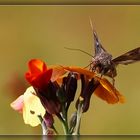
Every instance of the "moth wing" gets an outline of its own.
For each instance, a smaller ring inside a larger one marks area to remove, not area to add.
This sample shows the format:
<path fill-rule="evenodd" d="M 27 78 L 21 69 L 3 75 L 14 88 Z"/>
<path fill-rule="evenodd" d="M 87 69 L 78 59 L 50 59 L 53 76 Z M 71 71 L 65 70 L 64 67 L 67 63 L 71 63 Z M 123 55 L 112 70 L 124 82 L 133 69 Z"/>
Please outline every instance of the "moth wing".
<path fill-rule="evenodd" d="M 124 64 L 125 65 L 130 64 L 135 62 L 140 61 L 140 47 L 137 48 L 132 50 L 127 52 L 127 53 L 124 54 L 112 60 L 116 65 L 120 64 Z"/>
<path fill-rule="evenodd" d="M 95 30 L 93 30 L 94 44 L 95 56 L 96 56 L 102 53 L 103 52 L 108 52 L 103 48 L 102 44 L 101 44 L 99 39 Z"/>
<path fill-rule="evenodd" d="M 93 27 L 93 25 L 91 20 L 90 18 L 90 23 L 92 31 L 94 43 L 93 44 L 94 50 L 94 54 L 95 56 L 101 53 L 102 52 L 106 52 L 106 51 L 102 46 L 99 39 L 97 34 Z"/>

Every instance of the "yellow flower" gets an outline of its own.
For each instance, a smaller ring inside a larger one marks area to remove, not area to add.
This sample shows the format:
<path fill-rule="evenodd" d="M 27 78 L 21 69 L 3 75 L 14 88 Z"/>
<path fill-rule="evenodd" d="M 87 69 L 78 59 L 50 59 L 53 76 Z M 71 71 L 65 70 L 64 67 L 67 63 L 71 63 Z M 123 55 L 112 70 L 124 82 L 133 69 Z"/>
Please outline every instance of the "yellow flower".
<path fill-rule="evenodd" d="M 46 111 L 45 110 L 42 104 L 41 103 L 40 99 L 36 96 L 36 93 L 33 87 L 32 86 L 28 88 L 27 88 L 26 92 L 22 95 L 18 97 L 15 101 L 11 103 L 11 107 L 15 110 L 19 112 L 22 112 L 23 113 L 23 117 L 25 124 L 28 124 L 34 127 L 35 126 L 39 125 L 41 123 L 38 117 L 38 116 L 42 116 L 42 117 L 44 116 Z"/>

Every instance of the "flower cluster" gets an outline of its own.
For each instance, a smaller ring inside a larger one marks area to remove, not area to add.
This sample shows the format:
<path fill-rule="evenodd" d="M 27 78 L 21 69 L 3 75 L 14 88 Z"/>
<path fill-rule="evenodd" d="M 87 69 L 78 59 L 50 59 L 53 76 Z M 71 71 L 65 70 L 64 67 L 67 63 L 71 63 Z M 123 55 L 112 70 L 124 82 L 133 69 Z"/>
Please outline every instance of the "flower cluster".
<path fill-rule="evenodd" d="M 25 124 L 29 124 L 32 126 L 36 126 L 41 124 L 43 129 L 43 134 L 53 134 L 58 133 L 54 126 L 54 117 L 57 116 L 64 126 L 64 130 L 65 134 L 79 134 L 80 127 L 80 123 L 81 115 L 89 109 L 90 105 L 90 100 L 93 93 L 100 98 L 110 104 L 120 103 L 124 103 L 124 98 L 107 79 L 99 77 L 95 73 L 88 70 L 84 68 L 77 67 L 61 66 L 52 66 L 48 67 L 44 62 L 38 59 L 31 59 L 28 64 L 29 69 L 25 75 L 26 80 L 32 85 L 26 90 L 24 94 L 19 97 L 13 102 L 11 103 L 11 107 L 15 110 L 23 114 L 23 117 Z M 81 90 L 77 100 L 75 104 L 76 110 L 69 121 L 67 116 L 68 110 L 71 104 L 75 99 L 75 95 L 77 94 L 78 80 L 82 81 L 81 82 Z"/>

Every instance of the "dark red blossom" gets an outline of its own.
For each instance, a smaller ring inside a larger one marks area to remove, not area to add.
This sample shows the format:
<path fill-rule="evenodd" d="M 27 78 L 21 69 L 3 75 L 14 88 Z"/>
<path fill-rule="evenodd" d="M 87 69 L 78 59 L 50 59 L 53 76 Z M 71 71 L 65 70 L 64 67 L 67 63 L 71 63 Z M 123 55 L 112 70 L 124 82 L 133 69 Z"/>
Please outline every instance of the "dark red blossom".
<path fill-rule="evenodd" d="M 60 112 L 61 108 L 61 104 L 57 96 L 56 95 L 58 88 L 59 90 L 59 86 L 56 82 L 52 82 L 50 81 L 46 86 L 45 88 L 41 89 L 39 89 L 35 88 L 35 89 L 37 93 L 37 95 L 40 99 L 47 112 L 50 114 L 56 114 Z"/>
<path fill-rule="evenodd" d="M 83 101 L 83 107 L 82 108 L 83 112 L 86 112 L 88 110 L 90 103 L 91 96 L 97 87 L 98 87 L 99 83 L 96 79 L 92 78 L 91 79 L 87 78 L 87 76 L 82 74 L 80 75 L 81 79 L 81 89 L 80 98 L 81 96 L 84 100 Z M 78 108 L 78 105 L 80 101 L 80 99 L 78 99 L 76 103 L 76 108 Z"/>
<path fill-rule="evenodd" d="M 70 103 L 71 102 L 74 100 L 75 95 L 77 88 L 77 74 L 75 73 L 70 72 L 67 77 L 64 77 L 63 80 L 62 86 L 64 91 L 66 95 L 66 101 Z"/>
<path fill-rule="evenodd" d="M 51 128 L 52 126 L 53 128 L 54 119 L 52 115 L 48 113 L 46 113 L 44 117 L 44 119 L 46 126 Z"/>

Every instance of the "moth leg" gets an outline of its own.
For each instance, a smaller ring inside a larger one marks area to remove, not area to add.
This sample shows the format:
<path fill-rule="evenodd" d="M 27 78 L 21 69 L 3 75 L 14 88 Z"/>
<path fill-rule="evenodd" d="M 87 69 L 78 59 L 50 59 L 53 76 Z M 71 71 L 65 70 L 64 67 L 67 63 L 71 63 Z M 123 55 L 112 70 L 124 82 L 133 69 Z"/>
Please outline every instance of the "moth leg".
<path fill-rule="evenodd" d="M 89 70 L 93 71 L 94 72 L 95 72 L 94 68 L 94 64 L 92 60 L 89 65 L 87 67 L 89 66 Z"/>
<path fill-rule="evenodd" d="M 110 77 L 111 78 L 113 87 L 115 86 L 114 71 L 111 70 L 113 69 L 109 69 L 105 75 Z"/>
<path fill-rule="evenodd" d="M 115 94 L 119 102 L 119 98 L 116 91 L 115 86 L 115 80 L 113 72 L 111 70 L 111 75 L 113 88 Z"/>
<path fill-rule="evenodd" d="M 104 73 L 104 71 L 102 71 L 100 75 L 100 79 L 103 77 Z"/>
<path fill-rule="evenodd" d="M 91 67 L 92 62 L 91 62 L 86 66 L 83 68 L 85 69 L 89 67 L 89 70 L 92 70 L 92 65 Z"/>
<path fill-rule="evenodd" d="M 114 88 L 115 86 L 115 79 L 112 74 L 112 84 Z"/>

